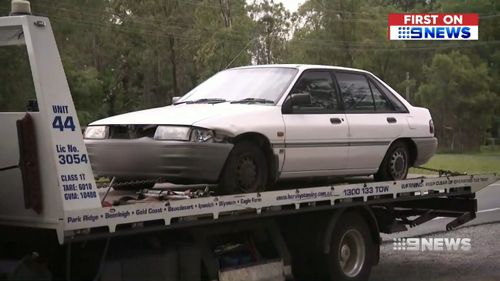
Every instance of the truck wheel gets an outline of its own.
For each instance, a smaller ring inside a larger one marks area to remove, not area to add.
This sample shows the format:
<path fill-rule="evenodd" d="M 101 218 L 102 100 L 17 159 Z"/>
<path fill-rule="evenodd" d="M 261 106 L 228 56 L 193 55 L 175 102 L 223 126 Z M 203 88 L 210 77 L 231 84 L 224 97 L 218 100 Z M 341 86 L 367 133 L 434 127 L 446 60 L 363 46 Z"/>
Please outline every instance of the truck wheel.
<path fill-rule="evenodd" d="M 267 183 L 268 175 L 268 166 L 263 151 L 254 143 L 246 141 L 241 142 L 236 144 L 230 154 L 225 164 L 219 183 L 219 187 L 222 194 L 232 194 L 258 192 L 264 190 Z"/>
<path fill-rule="evenodd" d="M 348 213 L 343 215 L 332 235 L 330 247 L 330 252 L 327 257 L 329 272 L 329 280 L 354 281 L 368 280 L 374 260 L 374 254 L 375 248 L 374 243 L 370 234 L 370 230 L 364 219 L 358 213 Z"/>
<path fill-rule="evenodd" d="M 408 149 L 404 143 L 400 142 L 394 142 L 389 148 L 380 166 L 378 172 L 374 175 L 375 181 L 384 181 L 401 180 L 406 179 L 408 172 L 410 164 L 409 163 L 409 153 Z"/>

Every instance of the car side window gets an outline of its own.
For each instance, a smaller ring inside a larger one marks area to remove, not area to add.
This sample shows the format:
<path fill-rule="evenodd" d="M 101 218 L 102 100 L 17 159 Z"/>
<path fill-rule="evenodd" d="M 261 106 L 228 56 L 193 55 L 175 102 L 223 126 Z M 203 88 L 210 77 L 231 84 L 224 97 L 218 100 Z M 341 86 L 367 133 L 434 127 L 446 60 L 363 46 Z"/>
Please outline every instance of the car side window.
<path fill-rule="evenodd" d="M 404 105 L 401 101 L 397 98 L 385 87 L 378 81 L 375 79 L 370 79 L 370 81 L 374 84 L 382 91 L 385 96 L 391 103 L 394 109 L 394 111 L 399 112 L 408 112 L 407 108 Z"/>
<path fill-rule="evenodd" d="M 334 112 L 338 110 L 338 103 L 336 89 L 330 72 L 326 71 L 321 71 L 311 70 L 303 73 L 290 92 L 291 95 L 296 94 L 306 94 L 310 96 L 311 104 L 293 105 L 293 113 L 323 113 Z"/>
<path fill-rule="evenodd" d="M 339 72 L 335 74 L 340 88 L 340 90 L 343 98 L 344 106 L 346 112 L 373 112 L 375 108 L 374 100 L 367 80 L 364 75 L 360 74 Z"/>
<path fill-rule="evenodd" d="M 392 105 L 386 98 L 378 89 L 371 80 L 370 82 L 369 80 L 370 87 L 372 91 L 375 107 L 375 111 L 380 112 L 392 112 L 394 111 L 394 107 Z"/>

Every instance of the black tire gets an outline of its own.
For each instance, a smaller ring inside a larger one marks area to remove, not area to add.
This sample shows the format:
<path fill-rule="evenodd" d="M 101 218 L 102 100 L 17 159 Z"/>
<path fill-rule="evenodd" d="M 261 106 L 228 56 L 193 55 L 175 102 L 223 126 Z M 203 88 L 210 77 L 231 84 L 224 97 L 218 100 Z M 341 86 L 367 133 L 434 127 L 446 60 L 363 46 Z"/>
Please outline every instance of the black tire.
<path fill-rule="evenodd" d="M 219 193 L 224 194 L 233 194 L 257 192 L 264 191 L 268 180 L 268 164 L 265 156 L 262 150 L 254 143 L 247 141 L 243 141 L 236 144 L 229 155 L 219 180 Z"/>
<path fill-rule="evenodd" d="M 155 183 L 154 181 L 150 181 L 143 179 L 139 179 L 133 178 L 135 179 L 123 178 L 116 178 L 114 182 L 113 188 L 114 190 L 125 191 L 135 191 L 143 189 L 150 189 L 154 187 Z"/>
<path fill-rule="evenodd" d="M 392 144 L 389 148 L 379 168 L 378 172 L 374 176 L 375 181 L 384 181 L 401 180 L 406 179 L 410 166 L 410 162 L 409 151 L 406 145 L 402 142 L 399 141 Z"/>
<path fill-rule="evenodd" d="M 332 234 L 330 246 L 330 252 L 327 256 L 328 279 L 339 281 L 357 281 L 368 280 L 371 272 L 371 269 L 374 264 L 376 246 L 371 236 L 369 227 L 361 215 L 354 212 L 348 212 L 341 217 Z"/>

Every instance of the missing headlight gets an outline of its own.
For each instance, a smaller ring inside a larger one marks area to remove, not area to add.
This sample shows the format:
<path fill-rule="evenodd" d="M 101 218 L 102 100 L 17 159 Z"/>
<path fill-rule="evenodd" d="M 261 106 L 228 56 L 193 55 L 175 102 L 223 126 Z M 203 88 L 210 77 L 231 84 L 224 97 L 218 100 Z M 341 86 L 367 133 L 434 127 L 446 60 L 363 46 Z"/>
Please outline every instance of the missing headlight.
<path fill-rule="evenodd" d="M 195 142 L 205 142 L 203 143 L 210 142 L 214 142 L 215 138 L 214 139 L 215 135 L 214 132 L 211 130 L 199 128 L 193 128 L 191 132 L 190 141 Z"/>

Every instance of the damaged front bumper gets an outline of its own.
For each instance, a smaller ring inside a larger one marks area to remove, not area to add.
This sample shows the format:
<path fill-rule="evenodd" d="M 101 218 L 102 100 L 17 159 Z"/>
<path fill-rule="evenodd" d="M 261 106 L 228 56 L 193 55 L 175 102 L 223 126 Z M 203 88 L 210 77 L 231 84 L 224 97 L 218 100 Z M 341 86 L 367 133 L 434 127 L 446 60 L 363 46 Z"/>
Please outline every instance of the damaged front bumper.
<path fill-rule="evenodd" d="M 128 140 L 109 139 L 103 140 L 92 140 L 86 139 L 85 141 L 93 171 L 96 176 L 112 176 L 132 178 L 156 178 L 160 177 L 170 182 L 177 183 L 212 183 L 217 181 L 233 145 L 229 143 L 203 143 L 179 141 L 161 141 L 147 138 Z"/>

